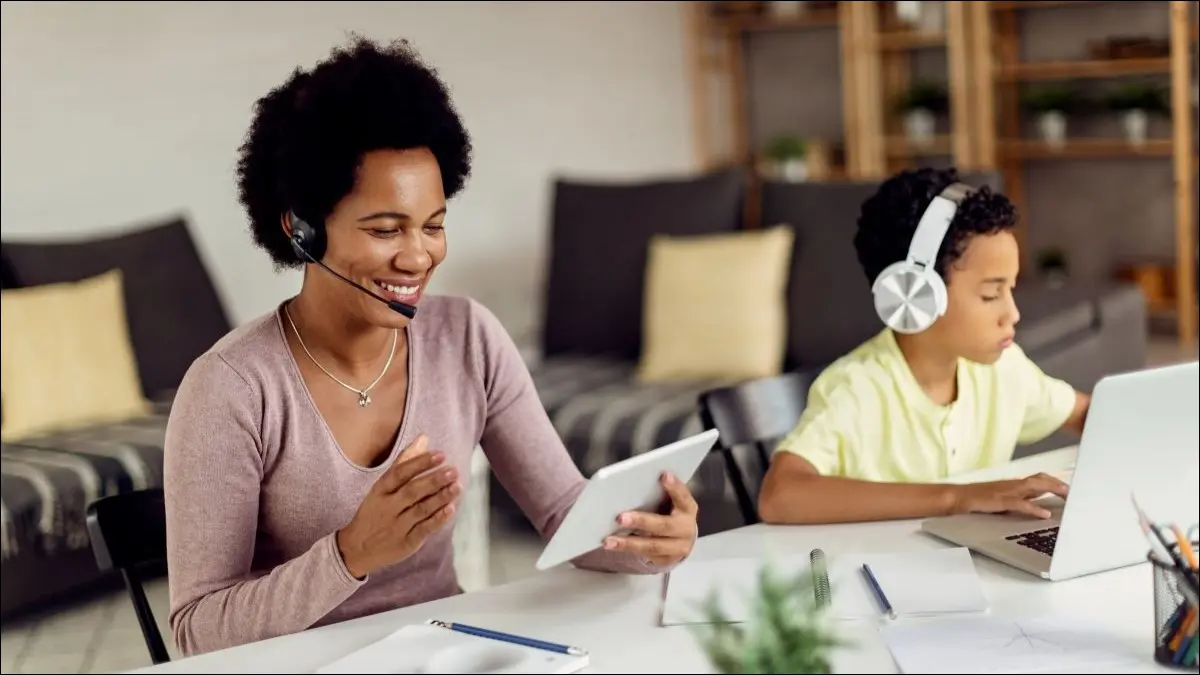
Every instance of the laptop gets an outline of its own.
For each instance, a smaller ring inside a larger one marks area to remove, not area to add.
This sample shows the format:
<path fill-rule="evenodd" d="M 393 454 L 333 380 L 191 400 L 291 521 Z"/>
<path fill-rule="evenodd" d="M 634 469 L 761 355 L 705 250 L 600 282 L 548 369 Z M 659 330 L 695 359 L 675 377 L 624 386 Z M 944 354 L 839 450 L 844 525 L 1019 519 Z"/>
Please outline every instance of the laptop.
<path fill-rule="evenodd" d="M 1176 522 L 1186 529 L 1200 519 L 1200 362 L 1191 362 L 1111 375 L 1100 380 L 1095 386 L 1066 501 L 1051 494 L 1037 501 L 1053 514 L 1046 520 L 1011 514 L 962 514 L 923 520 L 922 531 L 1048 580 L 1063 580 L 1146 562 L 1150 547 L 1138 524 L 1131 497 L 1135 497 L 1150 518 L 1158 522 Z"/>

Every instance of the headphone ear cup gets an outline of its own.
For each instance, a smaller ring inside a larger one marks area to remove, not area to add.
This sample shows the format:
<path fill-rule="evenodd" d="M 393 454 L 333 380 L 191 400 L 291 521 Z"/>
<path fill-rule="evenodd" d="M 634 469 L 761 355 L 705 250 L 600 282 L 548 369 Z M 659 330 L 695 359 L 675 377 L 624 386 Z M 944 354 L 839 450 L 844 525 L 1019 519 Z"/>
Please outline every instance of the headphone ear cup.
<path fill-rule="evenodd" d="M 937 319 L 945 313 L 947 304 L 947 293 L 943 280 L 934 270 L 902 261 L 887 267 L 878 277 L 872 287 L 874 304 L 877 313 L 883 323 L 896 332 L 911 334 L 923 332 L 935 323 Z"/>

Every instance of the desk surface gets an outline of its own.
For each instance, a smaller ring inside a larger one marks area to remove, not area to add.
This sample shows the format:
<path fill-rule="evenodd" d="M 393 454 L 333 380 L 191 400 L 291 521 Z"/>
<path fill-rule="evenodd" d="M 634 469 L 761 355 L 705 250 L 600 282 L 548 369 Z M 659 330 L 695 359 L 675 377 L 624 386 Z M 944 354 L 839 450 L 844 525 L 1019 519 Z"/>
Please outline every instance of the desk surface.
<path fill-rule="evenodd" d="M 660 627 L 658 622 L 664 586 L 664 577 L 614 575 L 586 572 L 563 566 L 524 580 L 475 592 L 136 671 L 146 673 L 255 672 L 308 672 L 380 639 L 404 625 L 432 618 L 464 622 L 584 647 L 592 652 L 591 673 L 669 672 L 676 673 L 712 673 L 687 626 Z M 1150 570 L 1147 564 L 1067 581 L 1048 582 L 977 555 L 974 559 L 994 614 L 1080 613 L 1099 623 L 1113 641 L 1146 654 L 1147 672 L 1155 672 L 1151 656 L 1154 626 Z M 847 525 L 791 527 L 752 526 L 699 539 L 694 559 L 728 557 L 733 550 L 738 556 L 804 554 L 819 546 L 833 556 L 840 552 L 921 550 L 949 546 L 919 531 L 919 520 Z M 857 647 L 838 654 L 833 668 L 839 673 L 889 673 L 897 670 L 873 623 L 845 623 L 845 634 Z M 1042 471 L 1059 473 L 1074 466 L 1074 447 L 1022 459 L 1005 466 L 955 480 L 991 480 Z"/>

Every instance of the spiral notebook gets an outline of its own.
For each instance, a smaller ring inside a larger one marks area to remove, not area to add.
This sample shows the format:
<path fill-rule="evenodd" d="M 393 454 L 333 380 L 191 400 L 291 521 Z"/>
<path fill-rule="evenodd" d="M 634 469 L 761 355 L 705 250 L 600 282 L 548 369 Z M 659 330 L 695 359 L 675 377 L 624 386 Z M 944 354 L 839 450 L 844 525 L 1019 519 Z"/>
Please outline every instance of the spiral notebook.
<path fill-rule="evenodd" d="M 319 674 L 434 673 L 470 673 L 555 674 L 576 673 L 587 667 L 590 661 L 588 653 L 565 654 L 497 639 L 482 637 L 426 623 L 405 626 L 383 639 L 314 671 Z"/>
<path fill-rule="evenodd" d="M 700 607 L 715 592 L 721 607 L 733 623 L 747 621 L 753 608 L 751 600 L 763 565 L 770 564 L 776 573 L 789 577 L 807 571 L 813 575 L 815 601 L 827 608 L 831 616 L 841 619 L 857 619 L 877 617 L 884 614 L 861 571 L 864 563 L 869 565 L 898 617 L 985 612 L 989 605 L 968 549 L 958 547 L 903 553 L 861 553 L 828 557 L 821 548 L 801 556 L 789 556 L 771 560 L 760 558 L 731 558 L 685 562 L 669 574 L 661 625 L 674 625 L 704 622 Z"/>

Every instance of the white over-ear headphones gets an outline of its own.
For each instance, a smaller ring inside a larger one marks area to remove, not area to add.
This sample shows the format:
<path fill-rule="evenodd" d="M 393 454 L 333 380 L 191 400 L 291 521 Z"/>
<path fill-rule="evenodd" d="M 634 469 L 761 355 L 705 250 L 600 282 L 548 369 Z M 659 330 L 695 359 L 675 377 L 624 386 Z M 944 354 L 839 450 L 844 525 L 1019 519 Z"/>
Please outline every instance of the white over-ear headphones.
<path fill-rule="evenodd" d="M 926 330 L 945 313 L 947 306 L 947 289 L 944 281 L 935 269 L 936 259 L 946 233 L 963 199 L 972 192 L 972 188 L 962 183 L 954 183 L 943 190 L 931 203 L 924 212 L 913 236 L 906 259 L 890 265 L 879 274 L 872 286 L 876 311 L 883 322 L 897 332 L 911 334 Z"/>

